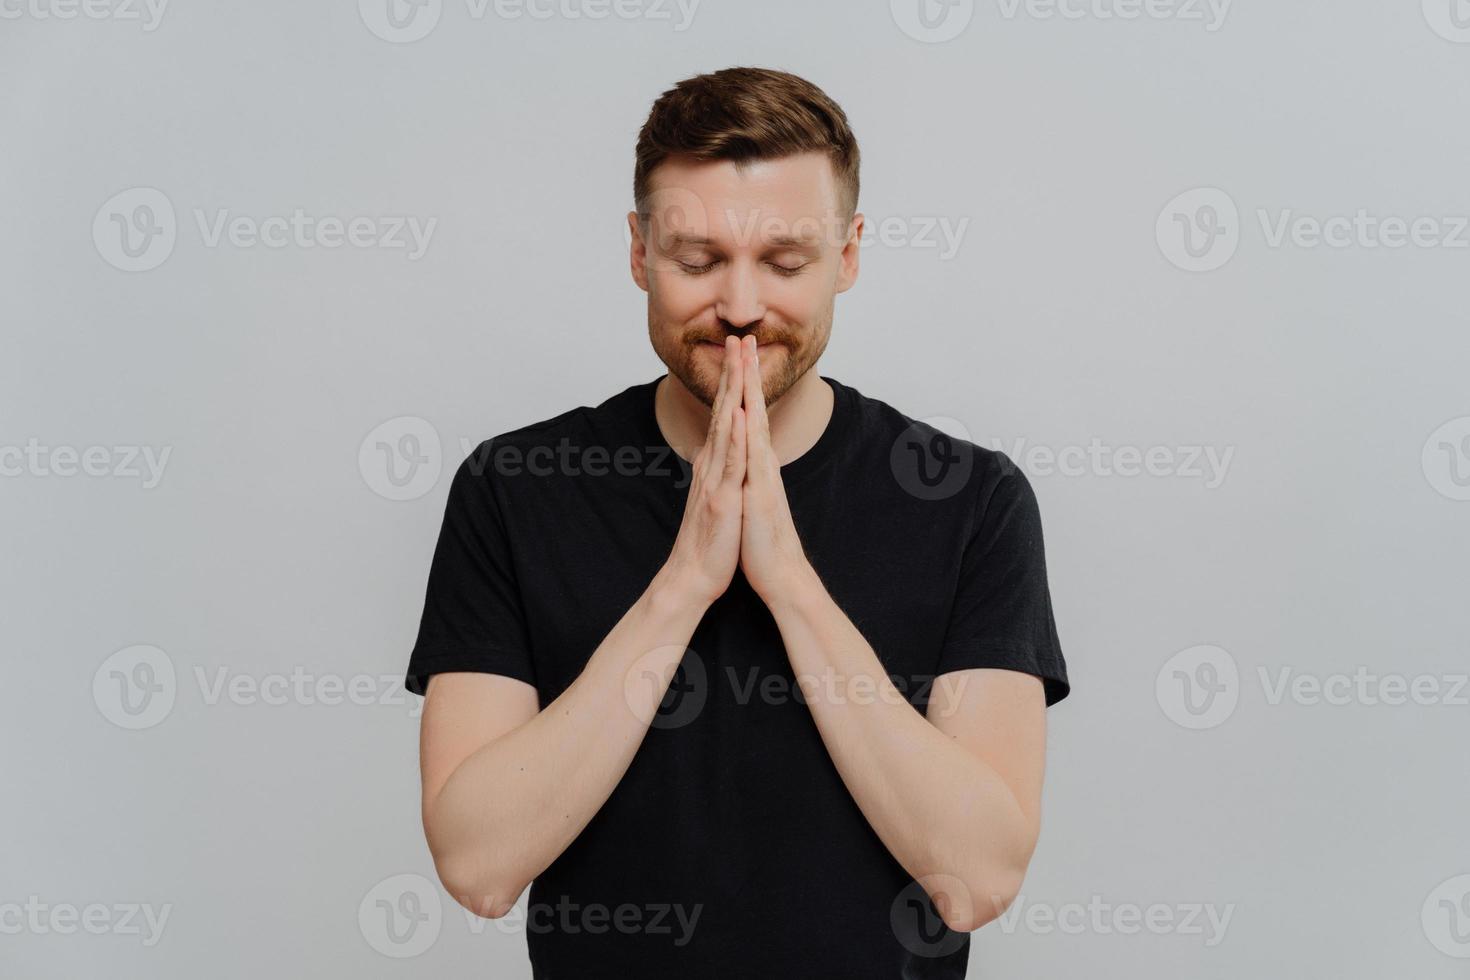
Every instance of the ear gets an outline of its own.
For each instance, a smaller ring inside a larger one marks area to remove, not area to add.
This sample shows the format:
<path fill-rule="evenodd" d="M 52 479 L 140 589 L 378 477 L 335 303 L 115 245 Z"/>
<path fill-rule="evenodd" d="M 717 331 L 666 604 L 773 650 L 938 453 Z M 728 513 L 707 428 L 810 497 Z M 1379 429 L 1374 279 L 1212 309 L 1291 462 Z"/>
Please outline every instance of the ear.
<path fill-rule="evenodd" d="M 630 271 L 635 282 L 643 291 L 648 292 L 648 282 L 646 264 L 646 246 L 636 211 L 628 211 L 627 220 L 630 232 Z"/>
<path fill-rule="evenodd" d="M 836 293 L 846 292 L 858 279 L 861 241 L 864 224 L 864 214 L 855 213 L 848 229 L 848 235 L 840 254 L 840 263 L 836 286 Z"/>

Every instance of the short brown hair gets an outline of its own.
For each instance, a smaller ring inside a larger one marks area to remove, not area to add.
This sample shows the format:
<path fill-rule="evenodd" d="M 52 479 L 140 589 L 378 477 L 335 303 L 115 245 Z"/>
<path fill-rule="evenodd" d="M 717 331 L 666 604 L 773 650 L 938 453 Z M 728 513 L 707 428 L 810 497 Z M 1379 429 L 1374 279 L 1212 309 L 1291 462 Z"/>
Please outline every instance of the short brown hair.
<path fill-rule="evenodd" d="M 655 102 L 637 138 L 633 189 L 636 212 L 645 220 L 651 172 L 670 155 L 682 155 L 701 160 L 727 160 L 736 162 L 774 159 L 810 151 L 827 152 L 833 164 L 839 195 L 838 205 L 849 222 L 856 211 L 859 188 L 859 149 L 842 108 L 813 83 L 793 74 L 768 68 L 732 67 L 684 79 L 662 94 Z"/>

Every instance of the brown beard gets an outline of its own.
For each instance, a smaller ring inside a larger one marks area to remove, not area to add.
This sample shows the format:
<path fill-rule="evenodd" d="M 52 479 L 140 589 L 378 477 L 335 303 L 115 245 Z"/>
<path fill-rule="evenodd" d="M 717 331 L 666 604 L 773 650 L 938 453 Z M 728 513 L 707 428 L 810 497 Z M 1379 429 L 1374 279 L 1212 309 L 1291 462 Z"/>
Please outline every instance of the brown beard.
<path fill-rule="evenodd" d="M 778 327 L 762 327 L 751 331 L 759 343 L 778 343 L 783 346 L 762 363 L 762 384 L 767 406 L 773 405 L 814 366 L 825 349 L 830 336 L 832 309 L 830 305 L 823 320 L 811 329 L 793 331 Z M 724 332 L 693 328 L 680 332 L 669 348 L 660 338 L 668 335 L 659 330 L 649 309 L 650 338 L 658 355 L 673 376 L 702 403 L 712 409 L 718 388 L 720 371 L 718 358 L 700 352 L 700 341 L 708 339 L 723 340 Z"/>

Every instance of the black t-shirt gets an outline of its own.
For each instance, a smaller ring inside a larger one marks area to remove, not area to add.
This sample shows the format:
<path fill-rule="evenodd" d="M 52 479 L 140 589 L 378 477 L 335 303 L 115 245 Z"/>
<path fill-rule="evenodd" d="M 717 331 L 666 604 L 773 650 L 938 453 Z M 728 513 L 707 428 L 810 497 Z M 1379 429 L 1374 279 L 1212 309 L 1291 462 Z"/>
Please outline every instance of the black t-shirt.
<path fill-rule="evenodd" d="M 531 886 L 525 926 L 534 976 L 551 980 L 718 980 L 959 978 L 965 975 L 970 937 L 946 930 L 921 887 L 888 852 L 842 782 L 797 685 L 774 619 L 738 568 L 730 588 L 705 612 L 658 714 L 622 780 L 585 829 Z M 629 387 L 593 408 L 582 407 L 484 441 L 454 474 L 405 685 L 420 694 L 434 672 L 475 671 L 507 675 L 535 685 L 543 708 L 563 692 L 671 553 L 688 494 L 689 468 L 662 438 L 653 409 L 657 379 Z M 813 448 L 780 469 L 793 518 L 810 564 L 909 701 L 922 712 L 935 676 L 965 668 L 1007 668 L 1042 677 L 1048 706 L 1068 695 L 1069 685 L 1050 603 L 1038 506 L 1030 483 L 1003 453 L 951 437 L 825 375 L 835 394 L 832 418 Z"/>

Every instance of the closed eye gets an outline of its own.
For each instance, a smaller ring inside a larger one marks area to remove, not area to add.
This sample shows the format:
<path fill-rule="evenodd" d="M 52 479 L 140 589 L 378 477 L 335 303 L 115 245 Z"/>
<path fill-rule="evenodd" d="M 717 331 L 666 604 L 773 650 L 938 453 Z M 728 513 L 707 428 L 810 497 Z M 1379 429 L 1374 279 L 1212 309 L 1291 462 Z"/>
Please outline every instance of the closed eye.
<path fill-rule="evenodd" d="M 694 275 L 700 275 L 712 270 L 718 263 L 718 259 L 702 265 L 693 265 L 681 261 L 677 264 L 687 273 Z M 773 262 L 767 264 L 780 275 L 789 277 L 801 273 L 810 262 L 794 267 L 787 267 Z"/>

